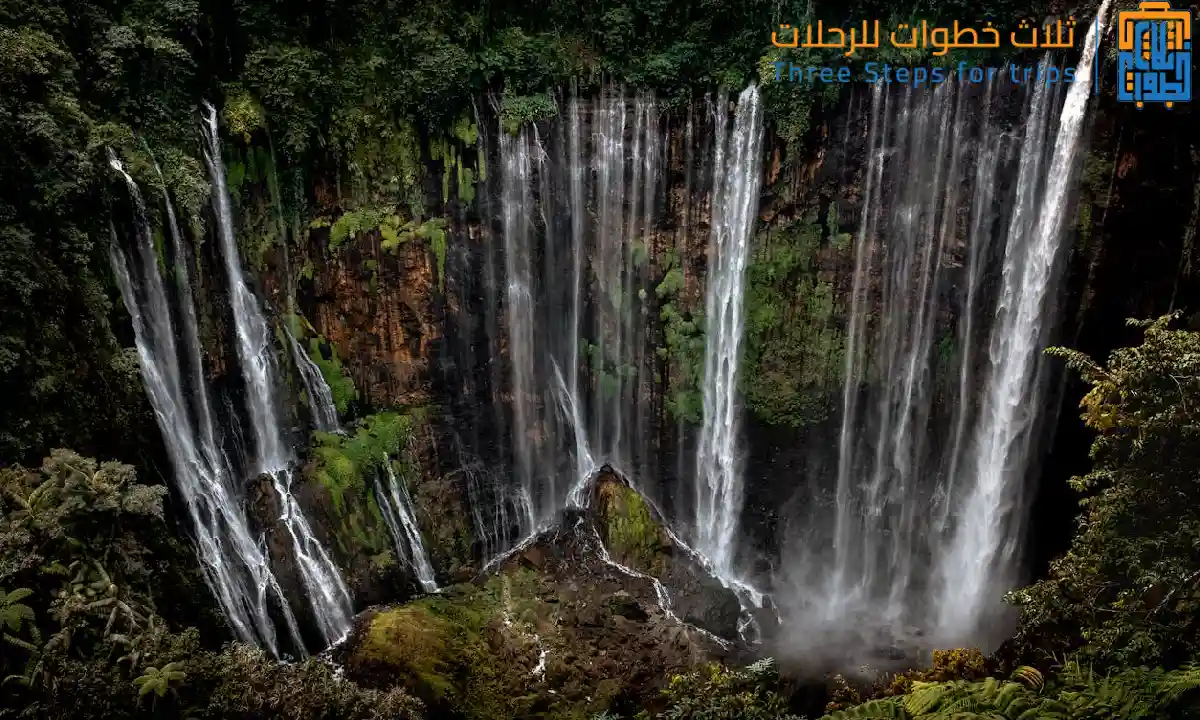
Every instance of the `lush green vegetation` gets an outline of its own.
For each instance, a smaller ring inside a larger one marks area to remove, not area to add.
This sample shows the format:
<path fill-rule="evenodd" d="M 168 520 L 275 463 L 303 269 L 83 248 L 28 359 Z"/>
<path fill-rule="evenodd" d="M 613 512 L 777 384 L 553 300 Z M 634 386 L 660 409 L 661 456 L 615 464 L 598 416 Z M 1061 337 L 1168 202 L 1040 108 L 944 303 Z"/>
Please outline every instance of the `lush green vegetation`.
<path fill-rule="evenodd" d="M 678 255 L 672 251 L 667 251 L 662 262 L 662 278 L 655 287 L 663 333 L 664 345 L 655 349 L 658 357 L 666 362 L 671 393 L 665 403 L 668 411 L 675 419 L 695 423 L 702 419 L 703 408 L 700 387 L 703 380 L 705 344 L 703 310 L 699 309 L 689 311 L 680 307 L 680 295 L 684 287 L 684 276 Z"/>
<path fill-rule="evenodd" d="M 1172 667 L 1195 657 L 1200 640 L 1200 555 L 1200 523 L 1194 511 L 1198 490 L 1192 471 L 1200 444 L 1200 333 L 1169 328 L 1170 316 L 1143 325 L 1146 337 L 1140 346 L 1118 349 L 1103 366 L 1083 354 L 1065 349 L 1053 349 L 1092 387 L 1080 404 L 1085 425 L 1097 432 L 1091 451 L 1092 471 L 1071 481 L 1074 488 L 1086 495 L 1078 530 L 1068 553 L 1054 562 L 1046 579 L 1012 594 L 1010 600 L 1021 608 L 1022 620 L 1015 642 L 1034 658 L 1074 651 L 1100 669 L 1145 664 Z"/>
<path fill-rule="evenodd" d="M 715 664 L 689 674 L 675 676 L 663 693 L 669 705 L 663 712 L 648 717 L 658 720 L 803 720 L 787 713 L 787 701 L 777 690 L 779 679 L 777 668 L 772 659 L 767 658 L 744 668 L 729 668 Z"/>
<path fill-rule="evenodd" d="M 570 84 L 587 93 L 608 77 L 653 90 L 669 111 L 719 85 L 733 88 L 760 79 L 773 131 L 790 153 L 819 140 L 821 110 L 840 88 L 773 82 L 774 62 L 835 63 L 839 58 L 771 48 L 768 35 L 777 23 L 909 16 L 1010 21 L 1041 3 L 922 1 L 910 6 L 860 1 L 817 7 L 794 0 L 567 3 L 357 0 L 203 3 L 192 0 L 0 0 L 0 354 L 0 717 L 417 717 L 424 701 L 472 717 L 531 712 L 538 703 L 485 641 L 498 612 L 535 629 L 539 604 L 502 583 L 381 613 L 368 630 L 365 661 L 403 670 L 378 689 L 362 689 L 316 661 L 281 666 L 246 646 L 219 646 L 227 636 L 158 485 L 139 482 L 130 464 L 92 461 L 86 455 L 138 462 L 146 479 L 165 464 L 105 255 L 112 221 L 122 233 L 131 204 L 105 161 L 111 146 L 144 189 L 156 227 L 163 228 L 163 190 L 203 256 L 209 188 L 196 139 L 197 105 L 204 98 L 218 106 L 229 138 L 224 157 L 247 263 L 273 272 L 293 314 L 297 280 L 314 281 L 314 268 L 370 241 L 385 253 L 428 252 L 444 292 L 450 227 L 437 203 L 470 202 L 487 171 L 479 123 L 490 117 L 505 133 L 551 116 Z M 931 670 L 895 676 L 870 692 L 844 698 L 828 717 L 1179 717 L 1195 708 L 1200 616 L 1200 525 L 1194 516 L 1200 333 L 1173 329 L 1162 319 L 1146 325 L 1143 344 L 1116 352 L 1104 366 L 1073 351 L 1055 350 L 1090 386 L 1082 419 L 1096 434 L 1092 470 L 1072 483 L 1086 498 L 1075 542 L 1044 579 L 1011 595 L 1022 620 L 1008 651 L 1019 667 L 1012 674 L 968 651 L 948 655 Z M 834 286 L 821 261 L 849 248 L 834 203 L 823 214 L 810 207 L 758 238 L 749 275 L 746 394 L 751 410 L 771 424 L 802 427 L 825 420 L 843 349 Z M 339 552 L 387 564 L 391 548 L 373 492 L 386 462 L 411 486 L 437 566 L 468 570 L 473 545 L 465 507 L 437 517 L 448 482 L 418 476 L 407 446 L 419 417 L 384 410 L 363 418 L 344 435 L 314 436 L 306 473 L 325 493 Z M 675 420 L 699 421 L 704 335 L 701 309 L 685 307 L 683 263 L 669 252 L 652 260 L 667 410 Z M 742 669 L 711 667 L 672 680 L 661 718 L 786 718 L 786 697 L 771 663 Z M 615 557 L 651 571 L 658 561 L 650 509 L 632 492 L 611 494 L 607 535 Z M 332 345 L 311 327 L 291 329 L 324 375 L 341 415 L 361 413 L 359 393 Z M 1116 156 L 1087 164 L 1080 227 L 1090 233 L 1092 208 L 1109 204 Z M 630 370 L 601 360 L 594 367 L 608 387 Z M 897 54 L 875 59 L 908 65 L 928 58 Z M 578 717 L 580 705 L 542 713 L 546 717 Z"/>
<path fill-rule="evenodd" d="M 486 177 L 485 157 L 477 153 L 477 111 L 487 114 L 489 92 L 506 129 L 551 115 L 559 92 L 573 84 L 588 93 L 607 77 L 655 90 L 668 109 L 723 84 L 734 89 L 772 69 L 770 33 L 781 22 L 890 18 L 896 13 L 887 3 L 865 0 L 821 7 L 809 18 L 810 3 L 718 0 L 699 2 L 528 3 L 445 0 L 413 6 L 391 0 L 321 0 L 296 6 L 262 1 L 204 4 L 192 0 L 30 1 L 0 1 L 1 130 L 6 140 L 0 174 L 0 377 L 7 403 L 0 410 L 0 458 L 34 463 L 52 446 L 68 445 L 89 453 L 101 449 L 132 460 L 153 436 L 152 421 L 139 392 L 136 368 L 120 346 L 126 345 L 107 270 L 108 217 L 129 209 L 104 160 L 106 145 L 118 150 L 143 188 L 167 187 L 187 227 L 199 235 L 208 187 L 196 141 L 197 105 L 205 98 L 217 106 L 232 137 L 225 155 L 247 256 L 259 265 L 288 239 L 299 247 L 306 223 L 323 216 L 347 231 L 331 247 L 365 227 L 419 233 L 432 216 L 422 182 L 429 173 L 441 174 L 442 198 L 473 199 L 476 181 Z M 808 85 L 766 83 L 772 123 L 789 143 L 805 138 L 820 98 Z M 981 7 L 959 0 L 903 8 L 935 17 L 994 18 L 1003 23 L 1024 13 L 1029 3 L 994 0 Z M 680 417 L 694 417 L 694 398 L 685 381 L 670 403 Z M 445 236 L 426 230 L 444 284 Z M 676 344 L 682 343 L 695 319 L 678 309 Z M 361 225 L 363 211 L 397 221 Z M 301 278 L 312 269 L 302 257 L 294 265 Z"/>
<path fill-rule="evenodd" d="M 985 718 L 992 720 L 1092 720 L 1102 718 L 1159 718 L 1186 717 L 1200 708 L 1196 690 L 1200 688 L 1200 668 L 1190 666 L 1173 672 L 1137 668 L 1106 676 L 1095 673 L 1072 661 L 1048 682 L 1038 670 L 1025 666 L 1017 669 L 1010 681 L 1000 681 L 993 677 L 977 682 L 960 681 L 935 683 L 917 682 L 905 695 L 871 701 L 847 710 L 840 710 L 825 716 L 822 720 L 847 720 L 865 718 L 880 720 L 954 719 Z"/>
<path fill-rule="evenodd" d="M 834 202 L 827 216 L 827 227 L 822 227 L 814 207 L 803 217 L 760 236 L 747 272 L 747 346 L 743 381 L 749 405 L 759 417 L 769 423 L 801 427 L 823 421 L 830 415 L 839 389 L 843 366 L 844 332 L 836 321 L 846 310 L 835 307 L 834 272 L 820 269 L 819 256 L 823 248 L 845 249 Z"/>
<path fill-rule="evenodd" d="M 364 553 L 381 560 L 391 556 L 392 541 L 382 518 L 377 491 L 390 465 L 394 474 L 407 480 L 417 474 L 418 468 L 411 451 L 414 427 L 424 419 L 420 410 L 408 413 L 388 412 L 368 416 L 357 422 L 343 434 L 316 432 L 311 450 L 312 459 L 307 474 L 328 492 L 332 506 L 334 540 L 342 557 Z"/>
<path fill-rule="evenodd" d="M 346 662 L 347 668 L 359 676 L 374 678 L 382 685 L 399 684 L 421 699 L 435 712 L 452 713 L 457 717 L 476 718 L 515 717 L 537 699 L 519 691 L 525 685 L 524 672 L 490 642 L 495 636 L 495 625 L 505 620 L 510 631 L 519 637 L 528 636 L 530 643 L 536 632 L 537 616 L 550 608 L 538 598 L 535 573 L 519 570 L 494 576 L 482 585 L 452 586 L 439 595 L 423 598 L 407 605 L 382 610 L 369 619 Z"/>
<path fill-rule="evenodd" d="M 358 399 L 358 393 L 352 378 L 348 375 L 333 345 L 319 335 L 309 339 L 307 351 L 309 356 L 320 371 L 330 390 L 332 399 L 339 416 L 345 416 L 349 411 L 352 403 Z"/>
<path fill-rule="evenodd" d="M 0 470 L 0 625 L 3 647 L 0 657 L 0 717 L 129 718 L 153 715 L 157 717 L 233 718 L 275 717 L 418 718 L 421 704 L 400 690 L 366 691 L 335 676 L 328 666 L 313 660 L 297 665 L 278 665 L 258 650 L 241 646 L 218 647 L 227 632 L 211 604 L 190 550 L 178 542 L 164 515 L 165 486 L 140 484 L 132 467 L 116 462 L 101 463 L 65 450 L 55 450 L 38 469 L 12 468 Z"/>

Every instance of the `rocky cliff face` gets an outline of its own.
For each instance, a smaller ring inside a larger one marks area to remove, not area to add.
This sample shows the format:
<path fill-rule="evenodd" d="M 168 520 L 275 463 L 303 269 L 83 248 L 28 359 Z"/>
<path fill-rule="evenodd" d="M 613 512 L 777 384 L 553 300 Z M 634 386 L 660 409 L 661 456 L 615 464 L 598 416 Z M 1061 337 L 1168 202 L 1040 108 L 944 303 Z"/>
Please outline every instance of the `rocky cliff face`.
<path fill-rule="evenodd" d="M 501 262 L 499 189 L 495 139 L 480 131 L 447 141 L 430 139 L 419 152 L 419 170 L 393 173 L 413 180 L 421 211 L 372 215 L 369 193 L 314 180 L 304 223 L 274 213 L 263 161 L 237 187 L 245 256 L 277 316 L 298 315 L 303 339 L 340 399 L 343 420 L 398 408 L 426 408 L 426 427 L 404 447 L 419 461 L 411 480 L 418 518 L 442 579 L 456 579 L 515 539 L 513 519 L 502 516 L 480 533 L 479 504 L 490 514 L 510 512 L 489 493 L 512 466 L 511 414 L 504 321 L 486 290 Z M 746 355 L 743 362 L 747 485 L 745 518 L 753 565 L 764 572 L 777 562 L 778 544 L 799 481 L 811 482 L 832 472 L 834 458 L 819 449 L 836 447 L 855 232 L 861 215 L 870 107 L 863 93 L 854 93 L 839 105 L 816 112 L 804 141 L 790 143 L 768 136 L 763 197 L 748 278 Z M 1184 112 L 1130 124 L 1125 111 L 1106 101 L 1095 123 L 1091 151 L 1083 172 L 1060 337 L 1100 355 L 1121 341 L 1108 333 L 1124 315 L 1148 315 L 1187 305 L 1197 292 L 1190 256 L 1197 217 L 1195 148 L 1186 141 Z M 695 107 L 665 120 L 664 185 L 656 189 L 657 219 L 647 237 L 647 276 L 653 289 L 678 274 L 674 295 L 654 298 L 645 340 L 656 376 L 643 390 L 649 413 L 641 483 L 675 523 L 689 519 L 695 416 L 679 410 L 696 381 L 695 359 L 670 341 L 676 329 L 660 313 L 667 304 L 686 315 L 703 311 L 711 212 L 709 150 L 703 142 L 706 111 Z M 207 365 L 219 381 L 231 378 L 219 277 L 206 281 Z M 1066 439 L 1045 470 L 1050 486 L 1079 467 L 1083 454 L 1070 411 L 1060 420 Z M 1146 208 L 1154 206 L 1164 229 L 1152 245 L 1139 241 Z M 1146 280 L 1156 291 L 1128 292 L 1133 276 Z M 1065 497 L 1051 494 L 1037 507 L 1062 507 Z M 1050 553 L 1061 540 L 1047 535 L 1041 545 Z M 951 327 L 954 317 L 937 318 L 938 327 Z"/>

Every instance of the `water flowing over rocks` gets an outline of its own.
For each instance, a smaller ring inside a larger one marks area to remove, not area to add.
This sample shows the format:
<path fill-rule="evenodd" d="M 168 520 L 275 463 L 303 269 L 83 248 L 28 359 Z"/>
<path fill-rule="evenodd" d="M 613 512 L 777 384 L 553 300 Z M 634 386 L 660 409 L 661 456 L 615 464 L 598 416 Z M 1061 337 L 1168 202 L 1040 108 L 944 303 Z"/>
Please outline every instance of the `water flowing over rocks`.
<path fill-rule="evenodd" d="M 314 178 L 310 226 L 298 220 L 277 244 L 244 237 L 239 223 L 261 203 L 263 167 L 225 189 L 221 155 L 249 164 L 264 148 L 219 142 L 215 110 L 205 118 L 205 156 L 215 189 L 210 242 L 197 244 L 197 262 L 226 269 L 197 275 L 203 359 L 216 388 L 225 449 L 247 476 L 265 462 L 275 471 L 248 483 L 253 517 L 245 538 L 262 531 L 271 567 L 286 595 L 308 636 L 313 614 L 327 618 L 319 646 L 352 610 L 462 581 L 525 539 L 520 554 L 541 546 L 566 506 L 582 507 L 613 562 L 654 579 L 678 619 L 725 639 L 761 636 L 769 649 L 782 619 L 796 647 L 859 644 L 866 656 L 908 656 L 931 643 L 981 642 L 999 592 L 1019 574 L 1039 427 L 1036 409 L 1045 379 L 1038 353 L 1052 330 L 1062 238 L 1087 95 L 1058 88 L 950 84 L 924 92 L 862 87 L 822 113 L 816 147 L 784 146 L 762 113 L 767 86 L 675 104 L 607 82 L 592 96 L 572 90 L 546 96 L 556 112 L 514 125 L 480 105 L 463 137 L 422 139 L 459 148 L 403 159 L 414 173 L 444 174 L 440 206 L 428 186 L 422 212 L 367 204 L 380 198 Z M 385 463 L 406 462 L 412 512 L 401 513 L 380 465 L 365 464 L 323 431 L 372 435 L 372 417 L 426 411 L 419 440 L 383 448 Z M 974 601 L 955 605 L 951 577 L 967 578 Z M 606 462 L 637 481 L 636 493 L 615 471 L 594 469 Z"/>

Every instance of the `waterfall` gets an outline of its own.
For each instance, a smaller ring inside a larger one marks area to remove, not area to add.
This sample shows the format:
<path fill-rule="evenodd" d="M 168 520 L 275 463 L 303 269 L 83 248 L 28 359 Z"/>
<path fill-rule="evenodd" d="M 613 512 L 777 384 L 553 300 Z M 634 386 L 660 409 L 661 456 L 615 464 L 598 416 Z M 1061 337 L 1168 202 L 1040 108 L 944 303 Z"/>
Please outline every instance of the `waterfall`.
<path fill-rule="evenodd" d="M 531 182 L 530 139 L 523 129 L 518 137 L 501 132 L 500 143 L 504 179 L 503 200 L 504 255 L 506 284 L 505 307 L 507 325 L 513 414 L 513 454 L 519 495 L 530 499 L 529 512 L 521 532 L 530 532 L 538 525 L 538 519 L 534 513 L 536 473 L 544 467 L 544 458 L 534 456 L 538 452 L 532 435 L 538 423 L 538 398 L 534 396 L 536 385 L 534 334 L 533 263 L 533 204 Z M 554 489 L 551 485 L 546 494 L 553 498 Z"/>
<path fill-rule="evenodd" d="M 975 631 L 979 617 L 1011 580 L 1021 527 L 1021 491 L 1029 464 L 1028 452 L 1041 399 L 1038 380 L 1041 354 L 1046 342 L 1051 301 L 1061 256 L 1060 243 L 1069 210 L 1069 189 L 1080 154 L 1082 125 L 1089 98 L 1096 46 L 1109 0 L 1104 0 L 1088 33 L 1076 74 L 1061 111 L 1053 151 L 1038 200 L 1037 215 L 1021 231 L 1019 242 L 1010 231 L 1010 243 L 1004 259 L 1000 294 L 989 349 L 989 371 L 971 461 L 973 485 L 960 511 L 948 556 L 943 560 L 939 599 L 940 626 L 961 634 Z M 1031 209 L 1018 200 L 1019 210 Z"/>
<path fill-rule="evenodd" d="M 291 537 L 296 560 L 318 627 L 327 645 L 340 640 L 351 628 L 352 602 L 340 572 L 315 537 L 291 490 L 292 473 L 290 449 L 286 446 L 277 414 L 277 378 L 270 331 L 257 299 L 245 281 L 237 246 L 221 154 L 217 113 L 211 105 L 205 103 L 206 116 L 202 129 L 205 141 L 204 158 L 213 186 L 212 194 L 219 241 L 227 272 L 230 300 L 236 332 L 237 350 L 245 385 L 245 397 L 254 440 L 254 455 L 246 462 L 253 474 L 266 474 L 271 480 L 280 504 L 280 521 Z"/>
<path fill-rule="evenodd" d="M 390 461 L 385 455 L 384 462 L 387 478 L 386 482 L 380 481 L 378 496 L 381 513 L 393 537 L 397 552 L 412 568 L 425 592 L 436 592 L 437 586 L 432 565 L 416 523 L 412 500 L 406 483 L 396 477 Z"/>
<path fill-rule="evenodd" d="M 697 496 L 695 512 L 698 547 L 723 577 L 731 573 L 739 517 L 742 509 L 742 478 L 738 455 L 738 370 L 744 326 L 744 280 L 758 204 L 761 173 L 762 115 L 757 87 L 751 84 L 739 96 L 733 130 L 726 141 L 728 102 L 723 92 L 716 105 L 716 147 L 713 171 L 712 231 L 709 249 L 710 266 L 706 296 L 705 364 L 703 386 L 703 421 L 697 453 Z"/>
<path fill-rule="evenodd" d="M 113 152 L 109 150 L 109 165 L 125 179 L 134 207 L 136 262 L 130 263 L 117 242 L 115 228 L 108 252 L 121 297 L 132 319 L 141 373 L 173 469 L 176 488 L 187 511 L 196 548 L 207 581 L 239 641 L 258 644 L 279 659 L 281 650 L 270 611 L 273 607 L 283 615 L 294 650 L 304 652 L 297 624 L 269 566 L 263 550 L 254 540 L 217 438 L 203 373 L 196 318 L 184 245 L 169 196 L 163 191 L 177 287 L 177 301 L 182 319 L 179 330 L 186 347 L 185 364 L 176 345 L 177 337 L 142 195 Z"/>
<path fill-rule="evenodd" d="M 1003 635 L 1007 614 L 1000 596 L 1017 581 L 1026 491 L 1041 400 L 1041 356 L 1050 329 L 1071 182 L 1080 153 L 1080 131 L 1090 89 L 1096 28 L 1103 20 L 1106 2 L 1086 41 L 1074 83 L 1009 86 L 1019 103 L 1000 102 L 1000 83 L 975 85 L 947 82 L 925 91 L 874 86 L 866 126 L 867 161 L 861 181 L 862 215 L 854 245 L 854 270 L 846 336 L 841 422 L 833 497 L 817 487 L 808 488 L 807 523 L 790 539 L 789 577 L 798 597 L 792 607 L 794 631 L 819 653 L 862 655 L 917 646 L 989 645 Z M 1047 54 L 1038 71 L 1052 64 Z"/>
<path fill-rule="evenodd" d="M 520 525 L 524 536 L 553 522 L 565 506 L 582 504 L 587 479 L 602 462 L 629 471 L 649 467 L 652 454 L 645 446 L 651 372 L 644 353 L 648 249 L 661 173 L 663 142 L 658 110 L 652 94 L 628 94 L 622 87 L 606 87 L 594 102 L 572 96 L 564 109 L 563 120 L 544 138 L 535 125 L 500 134 L 503 315 L 510 396 L 501 399 L 510 406 L 514 485 L 508 494 L 497 494 L 496 503 L 529 509 Z"/>
<path fill-rule="evenodd" d="M 959 118 L 961 103 L 955 101 L 954 85 L 942 85 L 931 93 L 906 92 L 898 112 L 889 112 L 890 96 L 878 85 L 873 92 L 872 135 L 866 182 L 865 214 L 856 243 L 856 259 L 841 438 L 839 444 L 837 531 L 835 544 L 836 570 L 828 590 L 831 608 L 854 607 L 867 601 L 886 623 L 899 622 L 915 581 L 911 562 L 919 542 L 917 502 L 926 469 L 932 381 L 929 359 L 934 346 L 938 288 L 942 282 L 942 266 L 959 185 L 962 147 Z M 873 339 L 865 337 L 870 307 L 863 294 L 877 272 L 882 316 Z M 861 382 L 878 382 L 878 390 L 865 406 L 859 403 L 858 387 Z M 881 193 L 885 167 L 890 171 L 888 194 Z M 875 235 L 886 237 L 886 250 L 872 245 Z M 865 420 L 872 431 L 864 440 L 859 427 Z M 863 361 L 866 351 L 871 350 L 871 365 Z M 885 199 L 890 212 L 878 210 Z"/>
<path fill-rule="evenodd" d="M 305 390 L 314 428 L 319 431 L 329 433 L 337 431 L 339 427 L 337 410 L 333 400 L 331 390 L 322 373 L 301 346 L 289 329 L 284 328 L 294 362 L 300 374 Z"/>
<path fill-rule="evenodd" d="M 486 269 L 503 305 L 504 343 L 488 343 L 506 349 L 507 391 L 496 400 L 508 406 L 514 479 L 509 494 L 496 493 L 497 512 L 481 514 L 476 524 L 501 515 L 514 498 L 526 498 L 535 509 L 520 525 L 524 537 L 555 520 L 563 506 L 584 506 L 588 479 L 600 465 L 609 464 L 653 493 L 661 460 L 651 413 L 662 412 L 664 374 L 683 358 L 671 359 L 664 303 L 672 302 L 657 285 L 671 265 L 650 268 L 652 252 L 664 250 L 657 226 L 661 203 L 681 203 L 688 216 L 692 193 L 706 191 L 689 183 L 684 197 L 662 197 L 667 153 L 663 117 L 654 96 L 609 84 L 591 101 L 573 94 L 564 100 L 561 118 L 545 135 L 538 125 L 499 133 L 501 252 Z M 741 505 L 741 480 L 737 454 L 738 372 L 744 327 L 744 279 L 760 188 L 763 115 L 756 86 L 742 91 L 733 119 L 725 96 L 712 111 L 714 158 L 706 172 L 712 183 L 711 271 L 706 297 L 705 372 L 701 388 L 705 415 L 697 452 L 697 544 L 716 572 L 732 583 L 733 551 Z M 702 137 L 706 124 L 688 122 L 688 138 Z M 672 387 L 671 404 L 688 388 Z M 655 354 L 646 352 L 650 341 L 660 344 Z M 684 249 L 678 237 L 668 252 Z M 681 322 L 683 316 L 673 307 L 671 318 Z M 690 179 L 691 148 L 685 155 Z M 741 596 L 757 597 L 747 586 Z"/>

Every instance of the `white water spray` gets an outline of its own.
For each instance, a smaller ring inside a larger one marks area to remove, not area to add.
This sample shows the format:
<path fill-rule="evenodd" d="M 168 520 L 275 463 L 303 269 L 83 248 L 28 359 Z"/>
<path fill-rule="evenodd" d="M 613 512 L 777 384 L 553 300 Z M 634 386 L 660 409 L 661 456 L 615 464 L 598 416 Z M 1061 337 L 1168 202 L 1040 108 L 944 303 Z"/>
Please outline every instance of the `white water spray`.
<path fill-rule="evenodd" d="M 847 336 L 835 497 L 813 485 L 804 505 L 810 515 L 798 528 L 786 553 L 794 594 L 788 626 L 828 660 L 883 663 L 921 647 L 988 646 L 1004 634 L 1008 616 L 1001 595 L 1018 581 L 1027 482 L 1042 399 L 1040 359 L 1052 321 L 1069 188 L 1081 153 L 1080 134 L 1093 70 L 1095 34 L 1108 6 L 1106 1 L 1086 41 L 1073 85 L 1036 84 L 1024 89 L 1023 106 L 1000 100 L 998 87 L 948 83 L 923 91 L 876 86 L 871 95 L 867 153 Z M 1002 267 L 997 284 L 985 282 L 991 264 Z"/>
<path fill-rule="evenodd" d="M 1104 0 L 1087 35 L 1075 79 L 1067 93 L 1035 218 L 1028 227 L 1018 227 L 1021 237 L 1011 235 L 1002 273 L 1002 286 L 991 338 L 989 374 L 973 449 L 973 488 L 958 514 L 957 527 L 941 571 L 942 592 L 947 594 L 940 603 L 940 627 L 950 632 L 972 633 L 981 616 L 1011 580 L 1012 566 L 1019 549 L 1021 491 L 1028 468 L 1028 449 L 1040 403 L 1037 380 L 1041 354 L 1046 342 L 1050 294 L 1056 286 L 1063 230 L 1069 209 L 1069 192 L 1080 150 L 1081 131 L 1092 85 L 1097 34 L 1101 32 L 1109 0 Z"/>
<path fill-rule="evenodd" d="M 169 196 L 163 191 L 171 240 L 187 365 L 185 370 L 175 341 L 177 337 L 141 191 L 110 149 L 109 165 L 125 179 L 134 207 L 137 262 L 131 264 L 118 245 L 114 229 L 108 254 L 125 306 L 131 315 L 142 377 L 171 461 L 176 487 L 188 512 L 197 553 L 207 581 L 236 636 L 243 642 L 259 645 L 277 658 L 283 655 L 269 609 L 275 606 L 284 618 L 294 651 L 304 653 L 295 619 L 270 569 L 264 551 L 254 540 L 232 482 L 225 457 L 216 439 L 199 348 L 198 331 L 183 243 Z"/>

